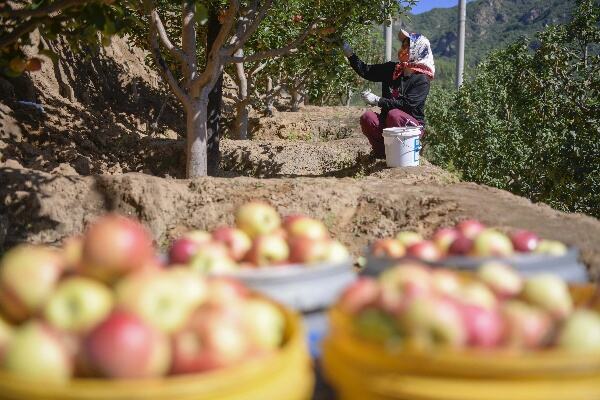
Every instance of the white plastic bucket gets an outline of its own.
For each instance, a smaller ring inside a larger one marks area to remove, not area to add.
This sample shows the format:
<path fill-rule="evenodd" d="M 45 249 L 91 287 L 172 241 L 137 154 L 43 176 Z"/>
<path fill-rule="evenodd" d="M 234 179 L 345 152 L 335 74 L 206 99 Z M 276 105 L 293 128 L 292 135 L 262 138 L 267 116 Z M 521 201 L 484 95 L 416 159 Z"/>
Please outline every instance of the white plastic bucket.
<path fill-rule="evenodd" d="M 408 127 L 401 127 L 387 128 L 383 130 L 386 158 L 387 165 L 391 167 L 404 167 L 419 166 L 420 162 L 420 155 L 421 145 L 420 141 L 421 131 L 421 127 L 410 126 Z"/>

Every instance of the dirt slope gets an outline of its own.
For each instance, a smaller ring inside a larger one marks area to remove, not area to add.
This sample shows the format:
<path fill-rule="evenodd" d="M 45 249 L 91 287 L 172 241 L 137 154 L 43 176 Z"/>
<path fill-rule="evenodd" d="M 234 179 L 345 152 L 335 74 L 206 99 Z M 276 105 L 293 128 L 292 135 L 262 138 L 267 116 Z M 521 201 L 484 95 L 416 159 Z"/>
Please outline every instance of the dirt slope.
<path fill-rule="evenodd" d="M 20 241 L 58 243 L 67 235 L 81 232 L 90 220 L 107 211 L 115 211 L 137 217 L 149 227 L 158 243 L 162 245 L 185 229 L 193 228 L 210 229 L 220 224 L 232 222 L 231 212 L 239 205 L 251 199 L 262 199 L 270 202 L 284 214 L 302 212 L 323 219 L 333 233 L 358 255 L 372 239 L 389 236 L 402 229 L 414 229 L 429 235 L 436 227 L 452 224 L 461 219 L 474 217 L 494 226 L 533 229 L 545 237 L 577 245 L 582 249 L 584 261 L 590 266 L 595 278 L 600 278 L 600 221 L 587 216 L 561 213 L 544 206 L 537 205 L 503 191 L 468 183 L 455 183 L 453 177 L 435 167 L 427 166 L 416 169 L 385 170 L 362 179 L 344 178 L 289 178 L 260 180 L 253 178 L 208 178 L 193 180 L 168 179 L 133 173 L 116 176 L 91 176 L 87 177 L 56 175 L 26 169 L 0 168 L 0 180 L 4 183 L 0 189 L 0 215 L 5 247 Z"/>

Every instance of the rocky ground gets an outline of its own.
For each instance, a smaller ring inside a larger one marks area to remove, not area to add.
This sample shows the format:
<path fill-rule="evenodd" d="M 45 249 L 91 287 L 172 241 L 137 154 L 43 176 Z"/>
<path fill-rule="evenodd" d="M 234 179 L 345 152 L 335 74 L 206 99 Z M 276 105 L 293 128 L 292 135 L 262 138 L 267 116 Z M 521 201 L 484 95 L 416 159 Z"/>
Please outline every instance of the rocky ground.
<path fill-rule="evenodd" d="M 594 278 L 600 280 L 600 220 L 582 215 L 561 213 L 500 190 L 459 181 L 455 176 L 428 164 L 412 169 L 387 169 L 384 162 L 370 158 L 368 144 L 358 131 L 357 121 L 362 109 L 342 107 L 306 107 L 299 113 L 279 112 L 267 119 L 252 113 L 250 141 L 222 140 L 221 176 L 194 180 L 179 179 L 183 170 L 183 132 L 181 110 L 158 85 L 154 76 L 143 67 L 142 56 L 117 40 L 107 53 L 94 61 L 66 60 L 64 66 L 45 65 L 41 75 L 27 77 L 15 82 L 0 82 L 4 89 L 0 98 L 0 250 L 24 241 L 57 244 L 68 235 L 80 233 L 91 220 L 105 212 L 115 211 L 136 217 L 149 227 L 159 245 L 163 245 L 184 230 L 192 228 L 210 229 L 232 221 L 232 211 L 243 202 L 253 199 L 269 200 L 282 213 L 305 213 L 321 219 L 358 256 L 373 239 L 389 236 L 402 229 L 414 229 L 424 234 L 466 218 L 477 218 L 496 227 L 532 229 L 547 238 L 578 246 Z M 24 104 L 23 100 L 42 105 L 43 111 Z M 114 63 L 115 58 L 130 61 Z"/>

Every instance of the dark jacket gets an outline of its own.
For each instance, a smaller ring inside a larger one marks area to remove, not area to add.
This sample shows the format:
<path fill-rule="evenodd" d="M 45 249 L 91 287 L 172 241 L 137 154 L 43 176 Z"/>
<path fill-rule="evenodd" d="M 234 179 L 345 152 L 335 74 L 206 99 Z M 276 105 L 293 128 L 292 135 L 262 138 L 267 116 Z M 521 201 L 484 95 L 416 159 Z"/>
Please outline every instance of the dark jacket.
<path fill-rule="evenodd" d="M 382 83 L 382 96 L 377 105 L 382 108 L 382 120 L 384 120 L 390 110 L 395 109 L 399 109 L 411 115 L 424 125 L 424 117 L 425 102 L 429 92 L 430 86 L 430 80 L 426 75 L 417 73 L 406 76 L 403 75 L 394 80 L 393 76 L 397 63 L 391 62 L 369 65 L 360 60 L 355 54 L 349 57 L 350 64 L 360 77 L 370 81 Z"/>

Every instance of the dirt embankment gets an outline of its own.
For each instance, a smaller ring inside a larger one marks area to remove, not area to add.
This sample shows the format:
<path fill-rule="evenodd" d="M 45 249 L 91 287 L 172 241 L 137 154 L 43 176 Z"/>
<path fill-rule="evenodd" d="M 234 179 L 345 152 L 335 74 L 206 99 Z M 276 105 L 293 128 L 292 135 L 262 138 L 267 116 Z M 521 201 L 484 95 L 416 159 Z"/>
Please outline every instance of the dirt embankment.
<path fill-rule="evenodd" d="M 184 230 L 191 228 L 210 229 L 225 223 L 232 223 L 232 210 L 250 199 L 261 199 L 272 203 L 282 213 L 307 213 L 323 220 L 334 233 L 358 255 L 374 238 L 389 236 L 402 229 L 414 229 L 427 235 L 438 227 L 452 224 L 464 218 L 478 218 L 486 223 L 503 228 L 520 228 L 533 229 L 544 237 L 575 244 L 582 249 L 583 259 L 590 267 L 595 279 L 600 278 L 600 221 L 583 215 L 561 213 L 542 205 L 534 205 L 524 199 L 503 191 L 468 183 L 459 183 L 450 175 L 431 165 L 416 169 L 388 169 L 364 178 L 286 178 L 261 180 L 253 178 L 208 178 L 192 180 L 167 179 L 140 174 L 128 174 L 116 176 L 66 176 L 23 169 L 4 168 L 0 170 L 0 198 L 2 205 L 0 237 L 6 246 L 22 241 L 58 243 L 68 235 L 81 232 L 89 221 L 106 211 L 115 211 L 136 217 L 149 227 L 158 243 L 164 245 Z"/>

